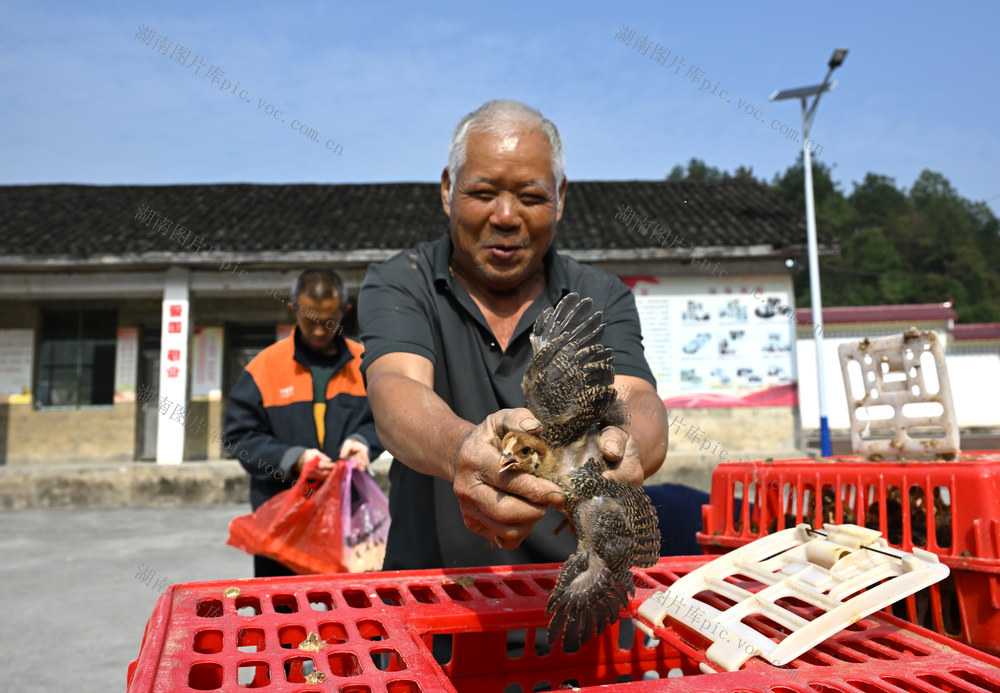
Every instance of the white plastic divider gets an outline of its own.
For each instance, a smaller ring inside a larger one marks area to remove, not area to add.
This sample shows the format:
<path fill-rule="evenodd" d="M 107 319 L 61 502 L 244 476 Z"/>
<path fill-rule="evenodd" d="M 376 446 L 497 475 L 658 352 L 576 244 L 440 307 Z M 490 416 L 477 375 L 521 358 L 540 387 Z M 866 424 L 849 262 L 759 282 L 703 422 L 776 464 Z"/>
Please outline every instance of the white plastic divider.
<path fill-rule="evenodd" d="M 678 580 L 665 591 L 657 592 L 639 607 L 636 625 L 648 635 L 655 638 L 653 627 L 661 627 L 666 615 L 714 642 L 705 653 L 708 661 L 718 669 L 700 665 L 705 673 L 737 670 L 750 658 L 756 655 L 779 667 L 865 616 L 945 578 L 950 571 L 935 554 L 915 547 L 912 554 L 891 548 L 878 531 L 849 524 L 825 525 L 826 536 L 802 523 L 795 528 L 768 535 L 720 557 Z M 778 642 L 743 620 L 753 615 L 763 617 L 792 631 Z M 818 608 L 823 612 L 811 621 L 775 602 L 790 598 Z M 728 608 L 719 609 L 696 596 L 708 591 L 735 603 Z M 761 585 L 756 592 L 739 585 L 753 581 Z"/>
<path fill-rule="evenodd" d="M 936 333 L 911 327 L 906 333 L 842 344 L 838 348 L 850 417 L 852 444 L 855 453 L 867 460 L 906 461 L 957 459 L 960 442 L 944 351 Z M 882 438 L 871 437 L 878 429 L 887 432 Z M 940 408 L 938 414 L 929 411 Z"/>

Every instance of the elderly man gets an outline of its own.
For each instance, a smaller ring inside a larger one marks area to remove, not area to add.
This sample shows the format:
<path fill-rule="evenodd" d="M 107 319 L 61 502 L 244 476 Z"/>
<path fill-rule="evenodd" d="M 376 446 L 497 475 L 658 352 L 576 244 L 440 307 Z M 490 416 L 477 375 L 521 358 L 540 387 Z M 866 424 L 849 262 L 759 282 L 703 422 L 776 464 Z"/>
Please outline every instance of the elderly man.
<path fill-rule="evenodd" d="M 667 449 L 666 414 L 642 350 L 639 322 L 632 294 L 618 278 L 560 255 L 552 247 L 567 188 L 561 142 L 556 127 L 535 110 L 516 101 L 490 101 L 461 120 L 452 137 L 448 164 L 441 176 L 441 199 L 451 229 L 435 242 L 422 244 L 370 269 L 359 295 L 359 316 L 365 350 L 362 366 L 379 438 L 392 454 L 390 505 L 392 520 L 384 570 L 562 561 L 575 550 L 575 539 L 568 531 L 552 537 L 563 516 L 551 508 L 564 499 L 557 485 L 527 474 L 500 475 L 498 443 L 508 430 L 537 431 L 539 423 L 523 405 L 521 380 L 531 354 L 529 336 L 536 317 L 570 291 L 591 297 L 608 325 L 602 342 L 615 349 L 616 388 L 629 391 L 631 407 L 649 401 L 652 414 L 634 416 L 625 429 L 610 428 L 601 433 L 601 447 L 617 478 L 639 485 L 662 465 Z"/>

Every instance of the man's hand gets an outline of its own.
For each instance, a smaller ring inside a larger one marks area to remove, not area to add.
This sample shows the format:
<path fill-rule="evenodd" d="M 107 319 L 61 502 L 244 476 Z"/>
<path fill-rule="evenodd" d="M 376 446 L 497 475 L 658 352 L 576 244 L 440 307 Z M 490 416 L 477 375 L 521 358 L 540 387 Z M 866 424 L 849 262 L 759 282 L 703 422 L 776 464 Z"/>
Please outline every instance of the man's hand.
<path fill-rule="evenodd" d="M 602 430 L 600 437 L 600 447 L 610 469 L 604 476 L 638 487 L 643 486 L 644 474 L 638 452 L 638 447 L 633 437 L 623 429 L 617 426 L 610 426 Z"/>
<path fill-rule="evenodd" d="M 306 449 L 300 456 L 293 467 L 293 471 L 297 474 L 301 474 L 303 467 L 307 461 L 318 458 L 320 462 L 310 474 L 308 478 L 319 479 L 325 479 L 337 463 L 319 449 Z"/>
<path fill-rule="evenodd" d="M 362 471 L 367 470 L 370 464 L 369 455 L 368 456 L 369 446 L 353 438 L 347 438 L 342 445 L 339 454 L 339 458 L 343 460 L 354 460 Z"/>
<path fill-rule="evenodd" d="M 459 501 L 464 521 L 468 529 L 505 548 L 516 548 L 529 534 L 537 521 L 545 515 L 548 505 L 559 505 L 564 501 L 561 489 L 552 482 L 524 473 L 500 472 L 500 449 L 502 438 L 510 431 L 537 432 L 542 424 L 525 408 L 501 410 L 491 415 L 467 434 L 459 447 L 458 454 L 453 463 L 453 489 Z"/>
<path fill-rule="evenodd" d="M 626 437 L 634 442 L 643 477 L 649 478 L 662 466 L 667 453 L 669 428 L 665 406 L 652 384 L 640 377 L 616 375 L 613 386 L 620 393 L 629 392 L 627 404 L 631 412 L 630 422 L 620 429 L 602 430 L 601 445 L 610 466 L 625 454 L 625 459 L 619 467 L 625 476 L 619 475 L 619 471 L 615 470 L 615 478 L 632 483 L 637 486 L 642 482 L 638 479 L 631 479 L 631 454 L 626 451 L 628 444 Z"/>

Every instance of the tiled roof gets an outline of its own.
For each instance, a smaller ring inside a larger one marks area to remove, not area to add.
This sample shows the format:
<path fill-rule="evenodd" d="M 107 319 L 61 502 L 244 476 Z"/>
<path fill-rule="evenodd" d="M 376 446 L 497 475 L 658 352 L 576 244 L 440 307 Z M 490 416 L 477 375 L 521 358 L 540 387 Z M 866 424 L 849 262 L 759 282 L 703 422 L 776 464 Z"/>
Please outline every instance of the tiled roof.
<path fill-rule="evenodd" d="M 332 185 L 284 184 L 280 185 L 228 184 L 135 186 L 35 185 L 0 186 L 0 257 L 44 258 L 53 257 L 85 258 L 178 252 L 178 243 L 136 220 L 137 211 L 144 205 L 205 239 L 206 248 L 213 244 L 227 252 L 325 250 L 402 249 L 439 236 L 446 226 L 437 183 L 376 183 Z M 805 222 L 803 212 L 788 205 L 762 184 L 746 179 L 698 182 L 636 181 L 571 181 L 556 246 L 566 250 L 643 249 L 653 245 L 650 239 L 615 219 L 617 209 L 623 204 L 674 232 L 690 246 L 727 248 L 734 251 L 747 246 L 802 247 L 805 243 Z M 822 245 L 833 239 L 820 233 Z"/>
<path fill-rule="evenodd" d="M 976 323 L 972 324 L 956 324 L 952 331 L 952 337 L 958 341 L 965 340 L 1000 339 L 1000 323 Z"/>
<path fill-rule="evenodd" d="M 937 320 L 955 320 L 957 316 L 950 301 L 946 303 L 868 306 L 824 307 L 822 313 L 824 324 L 844 323 L 907 322 Z M 800 325 L 812 325 L 812 308 L 803 308 L 796 311 L 796 322 Z"/>

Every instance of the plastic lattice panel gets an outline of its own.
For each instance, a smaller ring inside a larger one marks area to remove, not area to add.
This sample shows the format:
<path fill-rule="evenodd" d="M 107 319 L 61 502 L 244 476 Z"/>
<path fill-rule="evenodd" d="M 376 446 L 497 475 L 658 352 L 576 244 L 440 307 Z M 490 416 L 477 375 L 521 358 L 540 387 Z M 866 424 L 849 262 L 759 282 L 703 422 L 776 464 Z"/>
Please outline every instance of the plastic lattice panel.
<path fill-rule="evenodd" d="M 713 472 L 711 502 L 702 507 L 704 528 L 696 537 L 706 553 L 718 555 L 745 545 L 765 535 L 806 523 L 818 529 L 825 524 L 856 524 L 880 531 L 892 547 L 908 552 L 918 547 L 935 553 L 953 572 L 948 578 L 890 606 L 892 614 L 993 654 L 1000 655 L 1000 503 L 1000 451 L 964 451 L 957 460 L 871 462 L 854 455 L 817 459 L 773 460 L 719 464 Z"/>
<path fill-rule="evenodd" d="M 867 615 L 945 578 L 950 570 L 932 553 L 915 548 L 912 555 L 889 547 L 879 532 L 854 525 L 825 525 L 825 534 L 802 525 L 770 535 L 723 556 L 678 580 L 673 586 L 645 601 L 638 610 L 639 617 L 659 627 L 667 616 L 699 631 L 713 643 L 706 652 L 707 661 L 719 670 L 736 671 L 752 656 L 759 656 L 777 666 L 783 665 Z M 758 623 L 772 623 L 783 636 L 778 642 L 766 629 L 756 627 Z M 653 630 L 640 622 L 639 626 L 653 638 Z"/>
<path fill-rule="evenodd" d="M 959 436 L 943 349 L 935 332 L 911 329 L 902 334 L 840 345 L 838 349 L 850 413 L 852 442 L 855 453 L 869 460 L 952 460 L 959 454 Z"/>
<path fill-rule="evenodd" d="M 608 693 L 703 693 L 707 690 L 770 693 L 796 691 L 1000 691 L 1000 659 L 882 613 L 863 617 L 781 668 L 755 657 L 736 672 L 703 673 L 707 640 L 680 624 L 663 626 L 652 639 L 635 630 L 631 618 L 640 603 L 705 564 L 710 556 L 664 557 L 653 567 L 634 570 L 637 592 L 619 621 L 572 652 L 547 643 L 545 605 L 560 568 L 557 564 L 284 577 L 171 585 L 158 600 L 145 630 L 137 659 L 128 667 L 128 693 L 192 693 L 196 691 L 242 691 L 252 687 L 280 693 L 504 693 L 567 689 Z"/>

